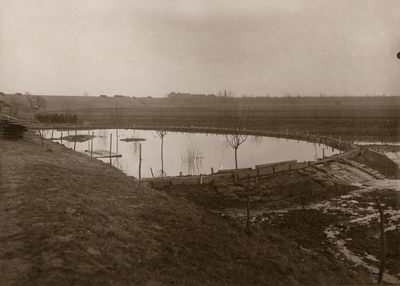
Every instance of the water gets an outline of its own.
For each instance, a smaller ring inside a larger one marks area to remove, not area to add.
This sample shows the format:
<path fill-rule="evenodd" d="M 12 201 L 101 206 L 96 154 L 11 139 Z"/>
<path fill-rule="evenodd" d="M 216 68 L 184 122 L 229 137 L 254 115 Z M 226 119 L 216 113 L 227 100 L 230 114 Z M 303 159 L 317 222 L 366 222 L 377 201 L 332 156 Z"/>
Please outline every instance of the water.
<path fill-rule="evenodd" d="M 163 163 L 161 159 L 161 140 L 154 131 L 126 129 L 100 129 L 98 130 L 79 130 L 77 134 L 94 134 L 93 149 L 110 150 L 110 138 L 112 133 L 112 152 L 121 154 L 123 158 L 112 158 L 111 163 L 129 175 L 139 177 L 139 145 L 141 145 L 142 158 L 141 173 L 141 178 L 156 176 L 163 174 L 169 176 L 187 175 L 210 174 L 213 167 L 214 172 L 223 169 L 235 169 L 235 155 L 234 150 L 228 143 L 225 135 L 220 135 L 193 133 L 180 133 L 168 132 L 163 139 Z M 323 148 L 325 156 L 330 156 L 340 151 L 323 145 L 294 140 L 279 139 L 270 137 L 248 136 L 247 140 L 238 148 L 238 168 L 248 168 L 257 165 L 289 160 L 306 161 L 313 161 L 323 156 Z M 83 152 L 91 149 L 90 140 L 82 143 L 76 142 L 76 151 Z M 55 130 L 53 135 L 54 141 L 60 142 L 61 131 Z M 126 142 L 120 139 L 137 138 L 145 139 L 144 141 Z M 69 148 L 74 148 L 74 142 L 63 140 L 63 144 Z M 48 130 L 43 136 L 50 139 L 52 131 Z M 111 159 L 107 158 L 99 160 L 109 163 Z M 62 131 L 63 138 L 68 135 L 67 131 Z M 76 135 L 74 131 L 69 131 L 69 135 Z"/>

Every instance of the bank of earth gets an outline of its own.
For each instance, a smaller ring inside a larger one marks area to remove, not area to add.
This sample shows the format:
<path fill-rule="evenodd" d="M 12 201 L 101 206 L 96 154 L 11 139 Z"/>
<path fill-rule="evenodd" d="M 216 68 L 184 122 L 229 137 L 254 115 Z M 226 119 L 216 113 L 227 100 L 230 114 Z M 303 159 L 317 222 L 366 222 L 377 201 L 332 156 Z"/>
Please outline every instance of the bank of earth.
<path fill-rule="evenodd" d="M 293 217 L 277 227 L 278 221 L 261 228 L 256 222 L 252 224 L 250 234 L 246 234 L 246 227 L 241 220 L 221 214 L 224 209 L 232 207 L 244 207 L 240 199 L 229 199 L 218 191 L 222 185 L 231 182 L 215 182 L 209 185 L 179 187 L 157 190 L 141 186 L 135 180 L 109 165 L 73 151 L 48 140 L 44 140 L 44 147 L 34 134 L 28 132 L 24 139 L 16 141 L 0 140 L 0 211 L 1 215 L 0 226 L 0 280 L 3 285 L 171 285 L 228 285 L 363 284 L 372 284 L 372 277 L 364 268 L 337 259 L 333 253 L 324 247 L 315 247 L 317 242 L 327 242 L 321 231 L 336 219 L 309 209 L 293 212 Z M 253 210 L 265 203 L 272 209 L 298 205 L 296 197 L 289 195 L 296 193 L 298 177 L 306 174 L 291 171 L 269 178 L 270 188 L 265 187 L 258 190 L 254 181 L 254 194 L 261 194 L 252 203 Z M 327 186 L 317 181 L 312 182 L 318 194 L 313 200 L 322 200 L 352 191 L 354 187 L 333 182 Z M 365 161 L 376 153 L 365 152 L 359 159 Z M 386 176 L 399 176 L 393 168 Z"/>

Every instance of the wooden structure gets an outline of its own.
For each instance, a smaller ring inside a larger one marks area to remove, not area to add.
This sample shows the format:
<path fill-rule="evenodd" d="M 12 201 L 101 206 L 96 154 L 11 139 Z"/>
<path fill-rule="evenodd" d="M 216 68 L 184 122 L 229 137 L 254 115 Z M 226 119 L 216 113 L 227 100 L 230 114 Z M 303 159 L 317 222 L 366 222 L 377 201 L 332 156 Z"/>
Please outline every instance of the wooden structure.
<path fill-rule="evenodd" d="M 25 132 L 28 131 L 28 127 L 21 122 L 17 119 L 10 116 L 4 114 L 0 114 L 0 139 L 3 138 L 14 139 L 18 139 L 22 138 Z"/>

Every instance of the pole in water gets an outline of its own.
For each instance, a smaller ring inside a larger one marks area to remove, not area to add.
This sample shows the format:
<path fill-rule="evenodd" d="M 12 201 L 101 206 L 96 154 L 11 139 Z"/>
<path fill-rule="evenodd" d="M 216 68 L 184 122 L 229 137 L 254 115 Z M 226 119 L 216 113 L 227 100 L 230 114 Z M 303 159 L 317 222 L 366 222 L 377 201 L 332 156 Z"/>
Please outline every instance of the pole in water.
<path fill-rule="evenodd" d="M 91 150 L 90 148 L 91 152 L 91 156 L 92 158 L 93 150 L 93 142 L 94 132 L 92 132 L 91 145 Z"/>
<path fill-rule="evenodd" d="M 112 132 L 110 135 L 110 149 L 109 153 L 110 159 L 110 164 L 112 164 L 112 158 L 111 160 L 112 156 L 111 158 L 112 154 Z"/>
<path fill-rule="evenodd" d="M 118 153 L 118 127 L 116 130 L 116 153 Z"/>
<path fill-rule="evenodd" d="M 77 135 L 77 131 L 75 128 L 75 132 L 74 143 L 74 152 L 76 149 L 76 139 Z"/>

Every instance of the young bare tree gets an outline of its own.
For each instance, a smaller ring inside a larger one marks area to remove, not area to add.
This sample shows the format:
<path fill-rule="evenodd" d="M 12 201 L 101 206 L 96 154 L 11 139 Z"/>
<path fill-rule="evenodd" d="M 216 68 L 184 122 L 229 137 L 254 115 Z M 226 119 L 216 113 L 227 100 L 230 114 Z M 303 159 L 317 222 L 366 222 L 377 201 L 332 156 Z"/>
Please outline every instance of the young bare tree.
<path fill-rule="evenodd" d="M 116 103 L 115 108 L 111 109 L 110 111 L 110 115 L 112 122 L 113 122 L 118 126 L 123 115 L 121 108 L 118 107 L 118 103 Z"/>
<path fill-rule="evenodd" d="M 317 127 L 319 114 L 319 110 L 318 108 L 314 108 L 313 107 L 312 112 L 314 119 L 314 133 L 316 136 L 317 132 Z"/>
<path fill-rule="evenodd" d="M 154 136 L 161 139 L 161 165 L 160 176 L 165 178 L 166 174 L 164 171 L 163 156 L 163 146 L 164 138 L 167 134 L 166 128 L 166 124 L 168 117 L 168 111 L 164 110 L 159 110 L 161 111 L 154 112 L 153 115 L 153 119 L 154 119 L 156 123 L 157 128 L 156 126 L 155 134 Z"/>
<path fill-rule="evenodd" d="M 91 123 L 93 119 L 94 113 L 94 111 L 95 109 L 93 105 L 88 104 L 88 105 L 85 106 L 84 111 L 84 121 L 87 123 Z"/>
<path fill-rule="evenodd" d="M 226 134 L 225 137 L 229 145 L 234 149 L 235 153 L 235 168 L 238 169 L 237 151 L 240 145 L 244 143 L 247 139 L 247 134 L 243 134 L 245 117 L 244 108 L 240 108 L 237 106 L 232 109 L 226 110 L 225 115 L 228 120 L 228 126 L 230 127 L 232 134 Z"/>

